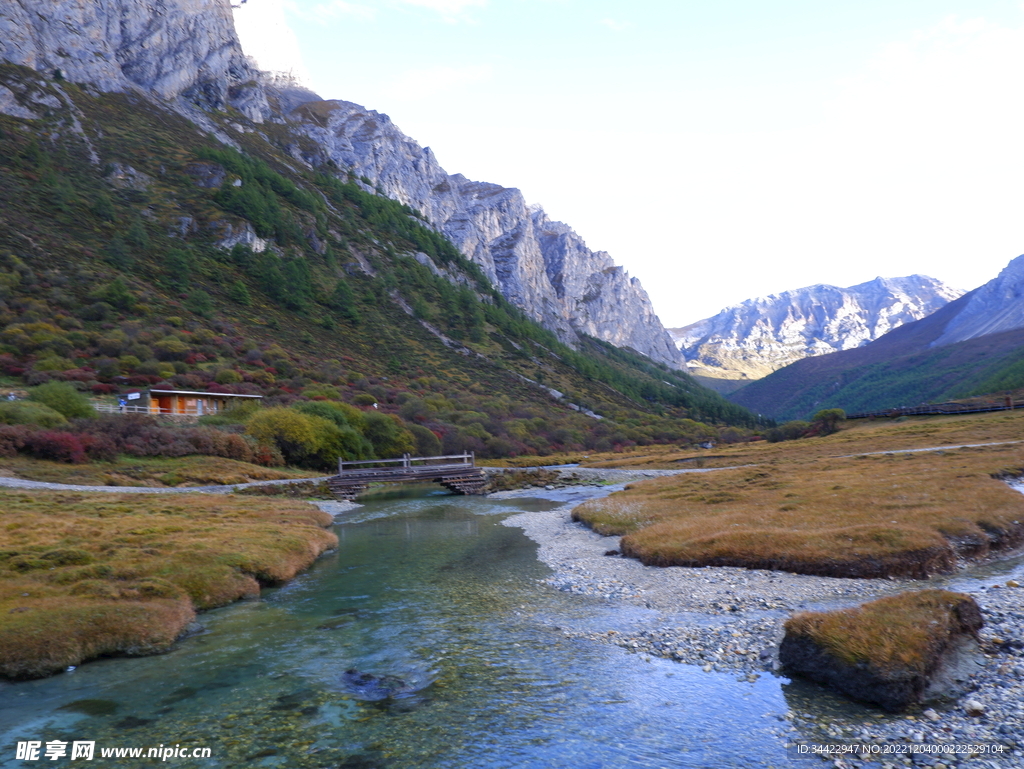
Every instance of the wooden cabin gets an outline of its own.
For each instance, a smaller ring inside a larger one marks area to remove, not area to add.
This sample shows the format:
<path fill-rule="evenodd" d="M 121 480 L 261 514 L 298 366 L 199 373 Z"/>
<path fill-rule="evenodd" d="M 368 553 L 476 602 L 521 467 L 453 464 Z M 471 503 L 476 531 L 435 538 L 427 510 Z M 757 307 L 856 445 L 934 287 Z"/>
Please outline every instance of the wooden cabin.
<path fill-rule="evenodd" d="M 200 416 L 218 413 L 246 400 L 259 400 L 264 396 L 205 392 L 151 389 L 145 413 L 167 416 Z"/>

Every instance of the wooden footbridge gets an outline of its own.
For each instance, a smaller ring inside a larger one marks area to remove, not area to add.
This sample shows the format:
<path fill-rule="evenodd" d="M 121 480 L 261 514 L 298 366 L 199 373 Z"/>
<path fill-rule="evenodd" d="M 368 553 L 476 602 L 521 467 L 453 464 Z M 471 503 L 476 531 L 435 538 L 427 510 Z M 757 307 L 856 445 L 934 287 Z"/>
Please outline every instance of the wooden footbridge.
<path fill-rule="evenodd" d="M 326 481 L 332 493 L 339 498 L 349 500 L 368 489 L 370 483 L 437 482 L 457 494 L 470 495 L 481 494 L 487 480 L 483 469 L 475 466 L 475 454 L 468 452 L 463 454 L 428 457 L 412 457 L 406 453 L 401 459 L 354 461 L 339 460 L 339 474 Z"/>

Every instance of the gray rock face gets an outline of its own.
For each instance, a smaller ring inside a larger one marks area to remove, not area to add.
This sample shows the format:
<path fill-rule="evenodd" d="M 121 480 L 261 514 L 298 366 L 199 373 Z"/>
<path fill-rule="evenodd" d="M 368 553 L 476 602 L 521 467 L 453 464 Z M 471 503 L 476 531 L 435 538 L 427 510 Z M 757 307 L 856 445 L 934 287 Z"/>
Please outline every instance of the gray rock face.
<path fill-rule="evenodd" d="M 349 102 L 332 100 L 303 104 L 290 115 L 314 141 L 323 158 L 296 150 L 304 161 L 317 165 L 328 159 L 369 179 L 386 194 L 420 212 L 477 264 L 505 296 L 572 346 L 581 332 L 623 347 L 629 347 L 676 368 L 681 361 L 639 281 L 615 265 L 608 253 L 592 251 L 568 225 L 550 220 L 541 208 L 527 205 L 521 191 L 446 173 L 431 152 L 403 134 L 387 116 Z"/>
<path fill-rule="evenodd" d="M 942 346 L 994 333 L 1024 328 L 1024 256 L 1019 256 L 1011 261 L 996 278 L 972 292 L 963 309 L 948 322 L 941 336 L 931 343 L 932 347 Z"/>
<path fill-rule="evenodd" d="M 228 0 L 152 0 L 143 3 L 130 0 L 6 0 L 0 6 L 0 60 L 29 67 L 48 74 L 57 72 L 74 82 L 89 83 L 104 91 L 124 91 L 135 85 L 166 100 L 181 97 L 200 106 L 215 109 L 231 103 L 257 122 L 265 118 L 267 104 L 236 37 Z"/>
<path fill-rule="evenodd" d="M 670 331 L 691 373 L 726 379 L 757 379 L 800 359 L 859 347 L 904 324 L 923 318 L 964 293 L 927 276 L 914 275 L 901 278 L 880 278 L 848 288 L 825 285 L 816 285 L 745 301 L 722 311 L 713 317 Z"/>

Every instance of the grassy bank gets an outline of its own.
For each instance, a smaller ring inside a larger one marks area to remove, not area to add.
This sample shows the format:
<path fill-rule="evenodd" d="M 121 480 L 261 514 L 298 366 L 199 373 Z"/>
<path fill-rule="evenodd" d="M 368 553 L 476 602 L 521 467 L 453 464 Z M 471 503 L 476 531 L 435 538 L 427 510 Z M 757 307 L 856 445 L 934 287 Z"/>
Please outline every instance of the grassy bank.
<path fill-rule="evenodd" d="M 286 468 L 270 468 L 221 457 L 192 455 L 178 458 L 150 457 L 121 457 L 117 461 L 79 464 L 42 460 L 19 456 L 0 458 L 0 475 L 35 481 L 76 485 L 177 487 L 188 486 L 223 485 L 317 476 L 323 473 Z"/>
<path fill-rule="evenodd" d="M 194 618 L 195 610 L 220 606 L 260 592 L 260 586 L 288 581 L 338 541 L 325 527 L 332 519 L 309 504 L 294 501 L 195 495 L 134 495 L 0 491 L 0 675 L 10 678 L 38 678 L 98 656 L 152 653 L 167 649 Z"/>
<path fill-rule="evenodd" d="M 745 449 L 748 461 L 755 452 L 761 461 L 749 467 L 659 478 L 630 485 L 625 491 L 579 505 L 572 515 L 605 535 L 623 535 L 622 551 L 650 565 L 735 566 L 844 577 L 923 576 L 954 570 L 958 559 L 979 559 L 1024 542 L 1024 496 L 993 476 L 1018 475 L 1024 467 L 1024 444 L 917 453 L 844 457 L 835 455 L 915 446 L 922 442 L 949 443 L 1015 439 L 1022 424 L 1021 416 L 1000 416 L 995 420 L 967 420 L 932 431 L 902 424 L 875 426 L 834 436 Z"/>

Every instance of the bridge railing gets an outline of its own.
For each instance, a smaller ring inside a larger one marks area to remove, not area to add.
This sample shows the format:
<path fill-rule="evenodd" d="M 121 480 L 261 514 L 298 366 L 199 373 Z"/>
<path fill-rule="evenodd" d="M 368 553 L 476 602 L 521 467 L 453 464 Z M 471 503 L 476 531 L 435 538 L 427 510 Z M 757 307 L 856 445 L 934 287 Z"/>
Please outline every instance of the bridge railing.
<path fill-rule="evenodd" d="M 393 468 L 372 466 L 394 466 L 394 470 L 410 469 L 416 467 L 428 467 L 432 464 L 461 465 L 468 467 L 475 467 L 475 452 L 466 452 L 458 455 L 445 455 L 426 457 L 413 457 L 405 453 L 402 458 L 393 459 L 352 461 L 339 459 L 338 474 L 343 476 L 347 467 L 350 472 L 358 472 L 357 467 L 366 470 L 379 469 L 384 470 Z M 447 460 L 460 460 L 453 463 Z"/>

